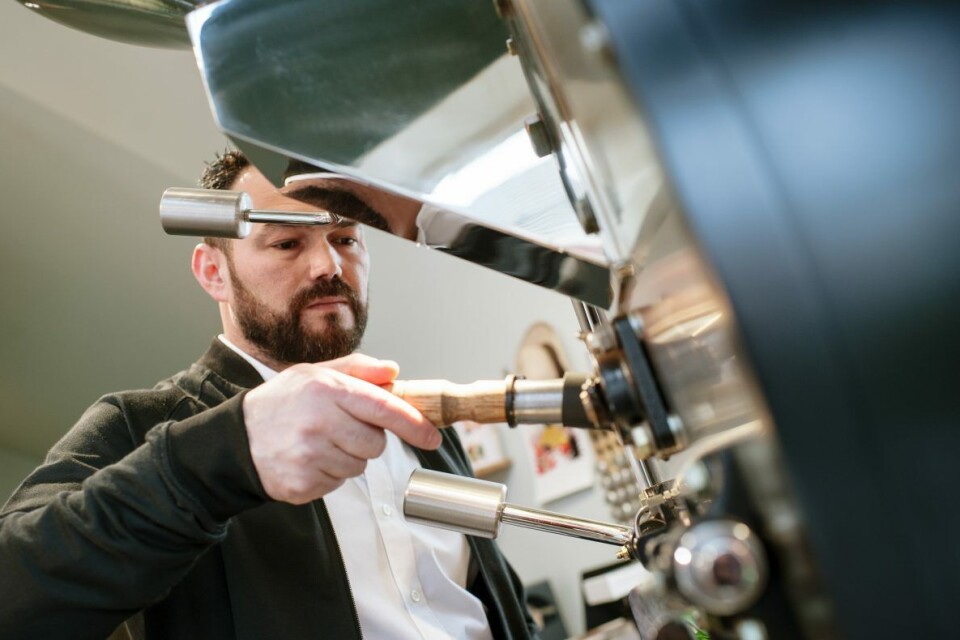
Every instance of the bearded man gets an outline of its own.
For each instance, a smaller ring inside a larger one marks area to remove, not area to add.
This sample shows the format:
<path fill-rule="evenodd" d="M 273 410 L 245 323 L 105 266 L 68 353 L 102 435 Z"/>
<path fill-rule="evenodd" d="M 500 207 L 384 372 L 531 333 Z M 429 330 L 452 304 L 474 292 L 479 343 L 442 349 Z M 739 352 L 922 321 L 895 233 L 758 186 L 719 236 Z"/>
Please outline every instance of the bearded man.
<path fill-rule="evenodd" d="M 151 389 L 109 394 L 92 406 L 23 483 L 0 514 L 0 637 L 5 638 L 274 638 L 526 638 L 533 633 L 519 582 L 493 542 L 405 522 L 400 512 L 405 481 L 418 466 L 456 473 L 469 473 L 469 465 L 452 430 L 437 430 L 415 409 L 381 388 L 397 376 L 397 364 L 351 353 L 359 346 L 366 322 L 369 259 L 360 220 L 383 227 L 415 216 L 417 203 L 329 176 L 294 181 L 277 190 L 239 152 L 229 152 L 208 167 L 202 185 L 248 192 L 256 208 L 331 212 L 336 222 L 316 228 L 258 224 L 245 240 L 206 239 L 193 252 L 192 270 L 200 286 L 218 303 L 224 331 L 196 363 Z"/>

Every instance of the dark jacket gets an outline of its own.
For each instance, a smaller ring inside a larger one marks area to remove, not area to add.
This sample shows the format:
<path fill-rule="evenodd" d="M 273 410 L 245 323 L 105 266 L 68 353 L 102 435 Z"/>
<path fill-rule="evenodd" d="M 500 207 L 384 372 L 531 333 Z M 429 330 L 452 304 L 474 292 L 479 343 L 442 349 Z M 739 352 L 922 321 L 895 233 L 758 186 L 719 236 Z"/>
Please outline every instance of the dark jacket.
<path fill-rule="evenodd" d="M 216 340 L 199 362 L 148 391 L 131 391 L 102 397 L 49 453 L 46 461 L 25 480 L 0 513 L 0 639 L 105 638 L 115 632 L 136 638 L 275 639 L 360 637 L 359 623 L 340 552 L 323 500 L 299 506 L 271 501 L 264 493 L 250 457 L 242 413 L 243 392 L 263 382 L 253 367 Z M 495 638 L 529 638 L 533 624 L 523 604 L 518 580 L 492 541 L 469 537 L 469 544 L 477 572 L 469 589 L 483 601 Z M 444 444 L 436 452 L 416 451 L 425 468 L 467 474 L 470 467 L 452 429 L 444 429 Z"/>

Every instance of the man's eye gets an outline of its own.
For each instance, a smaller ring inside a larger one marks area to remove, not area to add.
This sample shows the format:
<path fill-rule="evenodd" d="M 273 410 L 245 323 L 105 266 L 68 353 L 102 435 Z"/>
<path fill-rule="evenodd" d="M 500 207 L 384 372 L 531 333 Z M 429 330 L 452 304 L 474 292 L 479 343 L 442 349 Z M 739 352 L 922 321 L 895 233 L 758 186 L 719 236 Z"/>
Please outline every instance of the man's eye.
<path fill-rule="evenodd" d="M 346 246 L 350 246 L 358 244 L 358 239 L 351 237 L 342 237 L 334 240 L 339 244 Z"/>
<path fill-rule="evenodd" d="M 295 248 L 299 243 L 295 240 L 287 240 L 282 242 L 274 243 L 271 247 L 281 250 L 290 250 Z"/>

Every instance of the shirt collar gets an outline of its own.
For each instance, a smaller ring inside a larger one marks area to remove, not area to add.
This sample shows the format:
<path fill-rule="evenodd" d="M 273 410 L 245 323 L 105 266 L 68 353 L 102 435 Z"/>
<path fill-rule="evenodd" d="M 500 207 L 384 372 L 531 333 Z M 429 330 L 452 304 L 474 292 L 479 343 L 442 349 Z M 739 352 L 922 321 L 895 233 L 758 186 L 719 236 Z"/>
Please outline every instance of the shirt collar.
<path fill-rule="evenodd" d="M 231 342 L 224 334 L 219 334 L 218 338 L 221 342 L 249 363 L 260 375 L 265 382 L 276 376 L 278 372 L 272 369 Z"/>

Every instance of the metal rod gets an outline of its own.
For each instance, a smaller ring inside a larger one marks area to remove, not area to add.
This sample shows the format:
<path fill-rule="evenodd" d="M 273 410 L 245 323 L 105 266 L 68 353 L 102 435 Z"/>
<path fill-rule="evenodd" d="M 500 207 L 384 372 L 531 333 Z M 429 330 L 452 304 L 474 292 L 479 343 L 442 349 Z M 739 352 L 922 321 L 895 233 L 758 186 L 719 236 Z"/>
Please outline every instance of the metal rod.
<path fill-rule="evenodd" d="M 304 225 L 318 226 L 334 224 L 340 222 L 340 216 L 326 212 L 292 212 L 259 210 L 251 209 L 243 212 L 244 219 L 250 222 L 261 223 Z"/>
<path fill-rule="evenodd" d="M 586 333 L 593 331 L 598 326 L 605 321 L 605 314 L 596 306 L 577 300 L 572 300 L 573 305 L 581 330 Z"/>
<path fill-rule="evenodd" d="M 587 519 L 578 518 L 551 512 L 505 504 L 501 514 L 502 522 L 536 530 L 548 532 L 620 546 L 626 545 L 631 541 L 633 534 L 633 529 L 629 527 Z"/>
<path fill-rule="evenodd" d="M 586 310 L 586 304 L 578 300 L 571 299 L 576 316 L 581 329 L 584 334 L 589 333 L 592 329 Z"/>
<path fill-rule="evenodd" d="M 639 488 L 643 490 L 655 485 L 660 482 L 659 476 L 651 465 L 647 461 L 639 460 L 637 462 L 637 468 L 640 473 L 638 478 L 640 478 L 643 485 Z M 635 458 L 630 447 L 625 450 L 625 455 L 635 459 Z"/>

